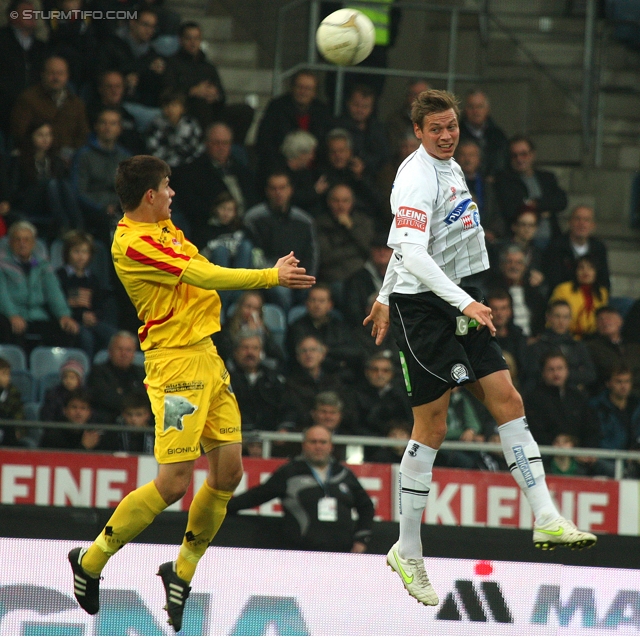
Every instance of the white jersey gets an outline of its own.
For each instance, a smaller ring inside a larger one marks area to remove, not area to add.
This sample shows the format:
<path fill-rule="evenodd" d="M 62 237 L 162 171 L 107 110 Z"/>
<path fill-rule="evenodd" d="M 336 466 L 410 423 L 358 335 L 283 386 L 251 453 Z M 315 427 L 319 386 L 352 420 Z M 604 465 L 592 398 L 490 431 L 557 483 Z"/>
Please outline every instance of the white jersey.
<path fill-rule="evenodd" d="M 484 234 L 477 206 L 472 200 L 461 169 L 455 160 L 439 160 L 430 156 L 421 144 L 418 150 L 408 157 L 398 169 L 391 195 L 391 209 L 394 217 L 387 244 L 394 250 L 396 259 L 392 262 L 396 277 L 393 291 L 397 293 L 413 294 L 433 290 L 422 280 L 418 278 L 403 265 L 401 243 L 417 244 L 425 247 L 435 263 L 453 283 L 458 284 L 461 278 L 486 270 L 489 266 Z"/>

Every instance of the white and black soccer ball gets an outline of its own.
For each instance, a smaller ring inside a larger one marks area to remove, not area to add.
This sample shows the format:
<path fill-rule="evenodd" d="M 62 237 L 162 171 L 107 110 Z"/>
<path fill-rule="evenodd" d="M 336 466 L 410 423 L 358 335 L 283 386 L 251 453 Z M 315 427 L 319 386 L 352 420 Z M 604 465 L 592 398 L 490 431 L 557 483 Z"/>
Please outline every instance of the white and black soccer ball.
<path fill-rule="evenodd" d="M 345 8 L 333 12 L 322 21 L 316 32 L 316 42 L 318 49 L 324 58 L 329 62 L 337 65 L 346 66 L 356 65 L 366 59 L 370 54 L 375 44 L 375 28 L 372 21 L 359 10 Z"/>

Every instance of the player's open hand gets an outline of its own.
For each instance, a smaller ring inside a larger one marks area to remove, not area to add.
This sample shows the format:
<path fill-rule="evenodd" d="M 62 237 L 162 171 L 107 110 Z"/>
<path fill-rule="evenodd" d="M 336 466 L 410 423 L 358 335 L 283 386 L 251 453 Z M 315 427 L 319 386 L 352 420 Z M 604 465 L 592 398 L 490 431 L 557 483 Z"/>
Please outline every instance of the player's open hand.
<path fill-rule="evenodd" d="M 474 301 L 474 302 L 465 307 L 462 312 L 468 317 L 477 320 L 480 325 L 485 326 L 490 330 L 492 336 L 496 336 L 496 329 L 492 321 L 493 316 L 492 315 L 491 308 L 486 306 L 479 302 Z"/>
<path fill-rule="evenodd" d="M 363 320 L 363 326 L 367 326 L 369 322 L 373 322 L 371 334 L 375 339 L 375 344 L 380 347 L 387 333 L 389 326 L 389 306 L 381 303 L 376 300 L 373 304 L 370 314 Z"/>
<path fill-rule="evenodd" d="M 315 277 L 306 275 L 306 271 L 303 267 L 298 267 L 299 261 L 291 251 L 288 255 L 281 258 L 276 262 L 275 266 L 278 270 L 279 284 L 281 286 L 294 289 L 304 289 L 309 288 L 315 284 Z"/>

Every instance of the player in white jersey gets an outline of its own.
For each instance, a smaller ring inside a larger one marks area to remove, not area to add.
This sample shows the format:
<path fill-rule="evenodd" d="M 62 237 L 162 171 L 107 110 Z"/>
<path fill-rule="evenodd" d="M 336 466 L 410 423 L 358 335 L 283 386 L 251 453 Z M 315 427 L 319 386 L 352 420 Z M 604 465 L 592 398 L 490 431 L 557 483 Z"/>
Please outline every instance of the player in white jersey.
<path fill-rule="evenodd" d="M 422 146 L 399 167 L 390 200 L 394 217 L 387 244 L 395 251 L 377 299 L 364 323 L 373 322 L 372 334 L 380 345 L 390 326 L 400 350 L 402 368 L 414 415 L 413 432 L 401 463 L 399 476 L 400 536 L 387 555 L 387 563 L 399 574 L 408 593 L 426 605 L 438 605 L 439 599 L 427 576 L 423 561 L 420 526 L 430 487 L 434 459 L 446 435 L 446 418 L 451 389 L 463 383 L 482 401 L 498 423 L 503 451 L 513 476 L 530 503 L 535 519 L 533 539 L 536 548 L 552 549 L 559 545 L 578 550 L 595 544 L 596 535 L 578 530 L 573 523 L 561 517 L 550 497 L 538 447 L 528 428 L 521 397 L 514 387 L 497 341 L 490 308 L 484 304 L 480 290 L 458 286 L 461 278 L 486 270 L 489 266 L 479 212 L 471 198 L 461 168 L 452 158 L 459 139 L 457 99 L 447 91 L 429 90 L 420 94 L 412 106 L 412 121 Z"/>

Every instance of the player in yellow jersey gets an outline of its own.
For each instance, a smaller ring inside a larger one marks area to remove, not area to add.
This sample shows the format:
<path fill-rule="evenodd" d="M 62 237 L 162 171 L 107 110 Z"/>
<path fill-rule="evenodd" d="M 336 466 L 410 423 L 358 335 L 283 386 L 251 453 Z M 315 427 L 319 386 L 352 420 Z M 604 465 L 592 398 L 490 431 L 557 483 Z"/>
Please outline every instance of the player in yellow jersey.
<path fill-rule="evenodd" d="M 145 357 L 146 383 L 155 419 L 155 456 L 160 466 L 155 480 L 129 493 L 120 503 L 100 534 L 88 549 L 74 548 L 68 555 L 74 574 L 74 594 L 81 607 L 93 615 L 99 610 L 99 576 L 110 557 L 145 529 L 166 507 L 182 498 L 191 482 L 195 461 L 203 450 L 209 461 L 209 476 L 196 493 L 190 507 L 186 532 L 176 561 L 162 564 L 158 572 L 165 588 L 169 621 L 175 631 L 181 630 L 184 607 L 197 564 L 225 518 L 227 504 L 242 476 L 240 412 L 234 395 L 229 387 L 229 375 L 209 336 L 220 330 L 220 300 L 216 289 L 253 289 L 273 287 L 309 288 L 316 280 L 305 273 L 292 253 L 280 259 L 272 269 L 228 269 L 214 265 L 199 254 L 197 249 L 171 221 L 171 202 L 174 192 L 169 185 L 170 167 L 154 156 L 135 156 L 120 163 L 116 175 L 116 189 L 124 214 L 115 231 L 111 252 L 115 268 L 143 323 L 138 335 Z"/>

